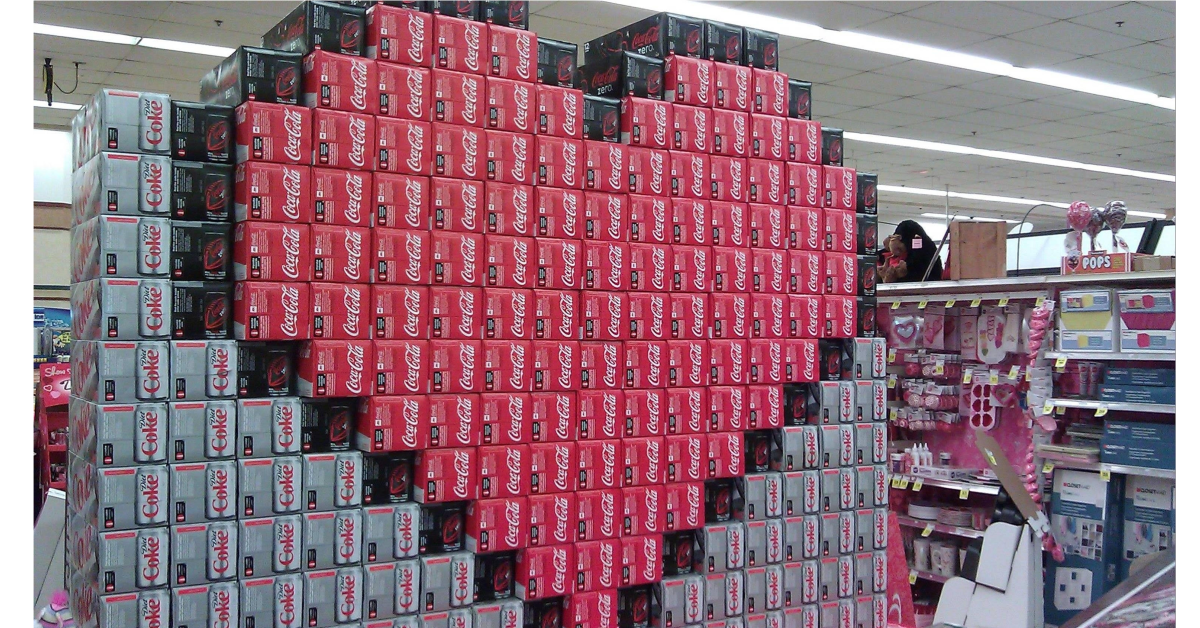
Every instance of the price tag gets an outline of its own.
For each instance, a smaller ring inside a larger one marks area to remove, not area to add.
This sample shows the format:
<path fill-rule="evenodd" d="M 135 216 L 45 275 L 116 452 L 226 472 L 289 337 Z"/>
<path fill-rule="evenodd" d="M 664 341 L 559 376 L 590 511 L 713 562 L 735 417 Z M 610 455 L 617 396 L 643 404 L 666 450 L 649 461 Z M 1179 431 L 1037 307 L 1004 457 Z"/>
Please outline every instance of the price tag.
<path fill-rule="evenodd" d="M 898 409 L 892 406 L 889 410 L 889 420 L 892 422 L 896 422 L 898 418 Z"/>
<path fill-rule="evenodd" d="M 1005 307 L 1008 305 L 1009 301 L 1009 297 L 1004 297 L 1000 299 L 999 298 L 998 305 L 1000 307 Z"/>
<path fill-rule="evenodd" d="M 1053 462 L 1048 461 L 1043 464 L 1042 472 L 1045 474 L 1048 474 L 1052 472 L 1054 468 Z"/>
<path fill-rule="evenodd" d="M 905 476 L 901 476 L 900 479 L 899 489 L 903 490 L 907 489 L 909 484 L 909 478 Z"/>
<path fill-rule="evenodd" d="M 1108 407 L 1106 406 L 1102 405 L 1096 409 L 1095 414 L 1097 418 L 1105 416 L 1108 412 Z"/>
<path fill-rule="evenodd" d="M 895 362 L 897 353 L 895 348 L 889 348 L 887 356 L 887 361 L 890 365 Z"/>
<path fill-rule="evenodd" d="M 918 478 L 913 481 L 912 487 L 913 492 L 919 492 L 923 487 L 923 478 Z"/>
<path fill-rule="evenodd" d="M 895 388 L 898 382 L 897 376 L 894 374 L 890 374 L 887 379 L 887 386 L 890 390 L 890 388 Z"/>
<path fill-rule="evenodd" d="M 982 298 L 980 297 L 975 297 L 971 302 L 971 307 L 975 308 L 979 307 L 982 302 Z"/>
<path fill-rule="evenodd" d="M 954 306 L 956 302 L 956 299 L 950 299 L 946 301 L 945 306 L 945 307 L 949 308 Z"/>
<path fill-rule="evenodd" d="M 897 476 L 893 476 L 891 480 L 891 487 L 894 488 L 899 488 L 899 484 L 900 478 Z"/>
<path fill-rule="evenodd" d="M 898 300 L 892 303 L 891 308 L 893 310 L 899 309 L 902 303 Z"/>
<path fill-rule="evenodd" d="M 1047 400 L 1044 405 L 1042 415 L 1049 415 L 1053 412 L 1055 407 L 1053 401 Z"/>
<path fill-rule="evenodd" d="M 921 537 L 929 537 L 934 530 L 934 524 L 930 523 L 924 527 L 921 533 Z"/>
<path fill-rule="evenodd" d="M 1041 307 L 1045 302 L 1045 297 L 1043 296 L 1039 296 L 1035 301 L 1035 307 Z"/>
<path fill-rule="evenodd" d="M 1010 368 L 1008 375 L 1008 380 L 1014 380 L 1018 379 L 1020 371 L 1020 367 L 1015 365 Z"/>
<path fill-rule="evenodd" d="M 1024 374 L 1024 378 L 1026 382 L 1031 382 L 1032 380 L 1032 371 L 1031 369 L 1027 369 Z"/>
<path fill-rule="evenodd" d="M 995 370 L 989 370 L 989 377 L 988 381 L 990 385 L 998 385 L 999 381 L 999 373 Z"/>
<path fill-rule="evenodd" d="M 968 499 L 970 491 L 969 488 L 961 488 L 959 494 L 959 499 L 964 500 Z"/>
<path fill-rule="evenodd" d="M 1111 478 L 1111 472 L 1109 469 L 1103 468 L 1100 471 L 1100 476 L 1101 480 L 1105 482 L 1109 482 Z"/>
<path fill-rule="evenodd" d="M 921 299 L 918 303 L 918 308 L 919 310 L 923 310 L 927 307 L 928 301 L 927 299 Z"/>
<path fill-rule="evenodd" d="M 908 577 L 909 584 L 911 585 L 915 584 L 918 578 L 918 574 L 916 570 L 910 570 Z"/>
<path fill-rule="evenodd" d="M 1055 369 L 1059 371 L 1063 371 L 1068 361 L 1068 357 L 1058 357 L 1055 362 Z"/>
<path fill-rule="evenodd" d="M 1066 411 L 1066 408 L 1062 406 L 1056 406 L 1055 409 L 1055 414 L 1060 415 L 1064 415 Z"/>
<path fill-rule="evenodd" d="M 945 365 L 943 360 L 940 359 L 935 362 L 933 373 L 935 376 L 939 376 L 944 375 L 945 369 Z"/>
<path fill-rule="evenodd" d="M 969 385 L 972 381 L 973 373 L 971 369 L 964 369 L 962 383 L 965 385 Z"/>

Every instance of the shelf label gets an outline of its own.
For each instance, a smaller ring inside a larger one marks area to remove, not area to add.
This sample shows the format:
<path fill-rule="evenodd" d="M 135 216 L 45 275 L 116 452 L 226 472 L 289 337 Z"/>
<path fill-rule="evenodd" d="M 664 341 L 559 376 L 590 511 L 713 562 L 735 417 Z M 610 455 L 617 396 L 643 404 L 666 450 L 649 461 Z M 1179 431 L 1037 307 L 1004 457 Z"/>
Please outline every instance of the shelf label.
<path fill-rule="evenodd" d="M 896 310 L 900 308 L 901 304 L 902 303 L 898 300 L 892 303 L 891 308 L 892 310 Z"/>
<path fill-rule="evenodd" d="M 904 490 L 908 488 L 909 484 L 909 478 L 905 476 L 901 476 L 899 482 L 898 489 Z"/>
<path fill-rule="evenodd" d="M 923 487 L 923 478 L 918 478 L 913 481 L 912 487 L 913 492 L 919 492 Z"/>
<path fill-rule="evenodd" d="M 1060 357 L 1056 359 L 1055 364 L 1055 369 L 1061 372 L 1065 369 L 1069 358 L 1065 357 Z"/>
<path fill-rule="evenodd" d="M 896 359 L 896 350 L 893 346 L 893 348 L 889 348 L 887 356 L 887 362 L 890 364 L 895 363 Z"/>
<path fill-rule="evenodd" d="M 921 310 L 927 309 L 926 308 L 928 304 L 928 300 L 926 299 L 921 299 L 918 303 L 918 309 Z"/>
<path fill-rule="evenodd" d="M 969 495 L 970 489 L 966 487 L 960 489 L 959 496 L 959 500 L 964 500 L 968 499 Z"/>
<path fill-rule="evenodd" d="M 1096 409 L 1095 413 L 1095 417 L 1099 418 L 1107 415 L 1108 411 L 1108 406 L 1102 405 Z"/>
<path fill-rule="evenodd" d="M 1043 410 L 1042 415 L 1048 415 L 1052 414 L 1055 408 L 1053 401 L 1047 400 L 1044 405 L 1042 410 Z"/>
<path fill-rule="evenodd" d="M 1053 462 L 1048 461 L 1043 464 L 1042 472 L 1045 474 L 1049 474 L 1053 472 L 1054 468 Z"/>
<path fill-rule="evenodd" d="M 1056 406 L 1055 408 L 1055 412 L 1057 415 L 1061 415 L 1065 414 L 1066 410 L 1066 408 L 1062 406 Z"/>
<path fill-rule="evenodd" d="M 897 476 L 893 476 L 891 480 L 891 487 L 893 488 L 897 488 L 898 490 L 899 486 L 900 478 Z"/>
<path fill-rule="evenodd" d="M 1109 482 L 1111 478 L 1111 473 L 1109 469 L 1105 468 L 1101 468 L 1100 472 L 1100 476 L 1101 480 L 1105 482 Z"/>
<path fill-rule="evenodd" d="M 999 373 L 995 370 L 989 370 L 989 377 L 988 381 L 990 385 L 998 385 L 999 381 Z"/>
<path fill-rule="evenodd" d="M 1015 365 L 1010 368 L 1008 375 L 1008 380 L 1014 380 L 1018 379 L 1020 371 L 1020 367 Z"/>
<path fill-rule="evenodd" d="M 1039 296 L 1035 301 L 1035 307 L 1040 307 L 1044 304 L 1046 300 L 1044 296 Z"/>
<path fill-rule="evenodd" d="M 928 523 L 924 528 L 921 533 L 921 537 L 929 537 L 933 532 L 935 527 L 933 523 Z"/>
<path fill-rule="evenodd" d="M 972 380 L 973 373 L 971 369 L 964 369 L 962 382 L 965 386 L 971 384 Z"/>
<path fill-rule="evenodd" d="M 891 389 L 896 387 L 898 380 L 897 375 L 894 374 L 890 374 L 887 379 L 887 388 Z"/>
<path fill-rule="evenodd" d="M 971 307 L 973 308 L 977 308 L 981 305 L 982 301 L 982 297 L 975 297 L 971 302 Z"/>
<path fill-rule="evenodd" d="M 1024 376 L 1025 381 L 1027 382 L 1031 382 L 1032 380 L 1032 370 L 1030 369 L 1026 369 Z"/>
<path fill-rule="evenodd" d="M 918 574 L 916 570 L 910 570 L 908 577 L 909 584 L 911 585 L 915 584 L 918 578 Z"/>
<path fill-rule="evenodd" d="M 943 359 L 940 358 L 935 362 L 933 372 L 934 376 L 939 376 L 944 375 L 945 371 L 945 364 Z"/>
<path fill-rule="evenodd" d="M 945 302 L 945 307 L 949 308 L 954 306 L 956 302 L 956 299 L 950 299 Z"/>
<path fill-rule="evenodd" d="M 1003 308 L 1007 306 L 1009 302 L 1009 297 L 1004 297 L 998 300 L 998 306 Z"/>
<path fill-rule="evenodd" d="M 889 410 L 889 421 L 896 422 L 898 418 L 898 411 L 896 407 L 891 407 Z"/>

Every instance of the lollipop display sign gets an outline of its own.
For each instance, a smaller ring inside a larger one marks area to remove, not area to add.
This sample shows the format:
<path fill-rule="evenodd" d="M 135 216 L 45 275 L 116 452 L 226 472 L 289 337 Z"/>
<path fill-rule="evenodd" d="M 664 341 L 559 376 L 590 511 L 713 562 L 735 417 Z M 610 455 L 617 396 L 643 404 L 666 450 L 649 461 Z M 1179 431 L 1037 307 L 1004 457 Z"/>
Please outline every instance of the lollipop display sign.
<path fill-rule="evenodd" d="M 1124 201 L 1114 200 L 1109 202 L 1102 208 L 1094 208 L 1082 201 L 1076 201 L 1067 208 L 1067 222 L 1072 231 L 1065 236 L 1061 274 L 1080 274 L 1126 272 L 1132 269 L 1132 255 L 1126 242 L 1118 234 L 1125 224 L 1128 213 Z M 1106 252 L 1097 245 L 1097 237 L 1106 228 L 1112 231 L 1111 251 Z M 1089 251 L 1083 254 L 1083 234 L 1088 236 Z"/>

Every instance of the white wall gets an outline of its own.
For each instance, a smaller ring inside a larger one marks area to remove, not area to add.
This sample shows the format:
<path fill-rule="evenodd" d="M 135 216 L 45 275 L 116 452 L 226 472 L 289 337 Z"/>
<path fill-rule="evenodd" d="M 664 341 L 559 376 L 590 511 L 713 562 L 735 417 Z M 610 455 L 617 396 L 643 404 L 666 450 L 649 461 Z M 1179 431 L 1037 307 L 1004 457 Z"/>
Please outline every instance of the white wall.
<path fill-rule="evenodd" d="M 70 136 L 68 132 L 34 129 L 33 134 L 33 144 L 26 154 L 33 160 L 34 170 L 34 201 L 40 202 L 71 203 L 71 149 Z"/>
<path fill-rule="evenodd" d="M 34 285 L 51 286 L 67 286 L 70 282 L 70 231 L 55 229 L 34 229 L 33 238 L 34 270 Z"/>

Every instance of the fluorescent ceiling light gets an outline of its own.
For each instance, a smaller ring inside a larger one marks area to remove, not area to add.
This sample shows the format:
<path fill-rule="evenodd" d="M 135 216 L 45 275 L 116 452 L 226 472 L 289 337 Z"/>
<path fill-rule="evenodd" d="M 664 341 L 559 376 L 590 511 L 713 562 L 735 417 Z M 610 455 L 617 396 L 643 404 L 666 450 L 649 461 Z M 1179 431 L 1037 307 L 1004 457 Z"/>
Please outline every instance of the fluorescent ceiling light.
<path fill-rule="evenodd" d="M 996 75 L 1082 92 L 1175 110 L 1175 99 L 1163 97 L 1148 91 L 1047 70 L 1017 67 L 1005 62 L 928 46 L 860 33 L 827 29 L 811 24 L 690 0 L 660 0 L 654 4 L 655 11 L 667 11 L 773 31 L 785 36 L 824 42 L 831 44 Z M 605 0 L 610 3 L 645 10 L 645 0 Z"/>
<path fill-rule="evenodd" d="M 48 104 L 44 101 L 34 99 L 33 103 L 34 107 L 70 110 L 77 110 L 82 106 L 77 104 L 59 102 L 55 102 L 52 104 Z"/>
<path fill-rule="evenodd" d="M 986 222 L 1002 222 L 1014 224 L 1017 224 L 1021 221 L 996 218 L 973 216 L 959 216 L 951 216 L 951 220 Z M 932 213 L 922 213 L 921 216 L 931 218 L 945 219 L 946 215 L 944 214 Z"/>
<path fill-rule="evenodd" d="M 1177 181 L 1174 175 L 1121 168 L 1012 152 L 982 149 L 961 145 L 847 131 L 843 133 L 846 139 L 870 143 L 966 155 L 978 156 L 1051 166 L 1082 170 L 1170 182 Z"/>
<path fill-rule="evenodd" d="M 922 188 L 881 184 L 876 187 L 878 191 L 883 192 L 907 194 L 947 198 L 958 198 L 966 200 L 1022 205 L 1026 207 L 1031 207 L 1037 205 L 1045 205 L 1065 209 L 1069 207 L 1069 203 L 981 194 L 959 192 Z M 1166 215 L 1162 213 L 1128 210 L 1128 215 L 1132 216 L 1161 219 L 1165 219 Z M 931 213 L 922 215 L 945 218 L 944 214 Z M 983 218 L 974 217 L 975 220 L 988 220 Z M 1005 222 L 1017 223 L 1010 220 Z"/>
<path fill-rule="evenodd" d="M 39 34 L 109 43 L 129 45 L 136 45 L 140 38 L 138 37 L 113 33 L 34 23 L 34 33 Z"/>
<path fill-rule="evenodd" d="M 1139 211 L 1135 211 L 1127 210 L 1127 214 L 1130 216 L 1143 217 L 1157 219 L 1165 219 L 1167 215 L 1160 213 Z"/>
<path fill-rule="evenodd" d="M 148 38 L 142 38 L 138 45 L 152 48 L 226 58 L 236 50 L 232 48 L 176 41 Z"/>

